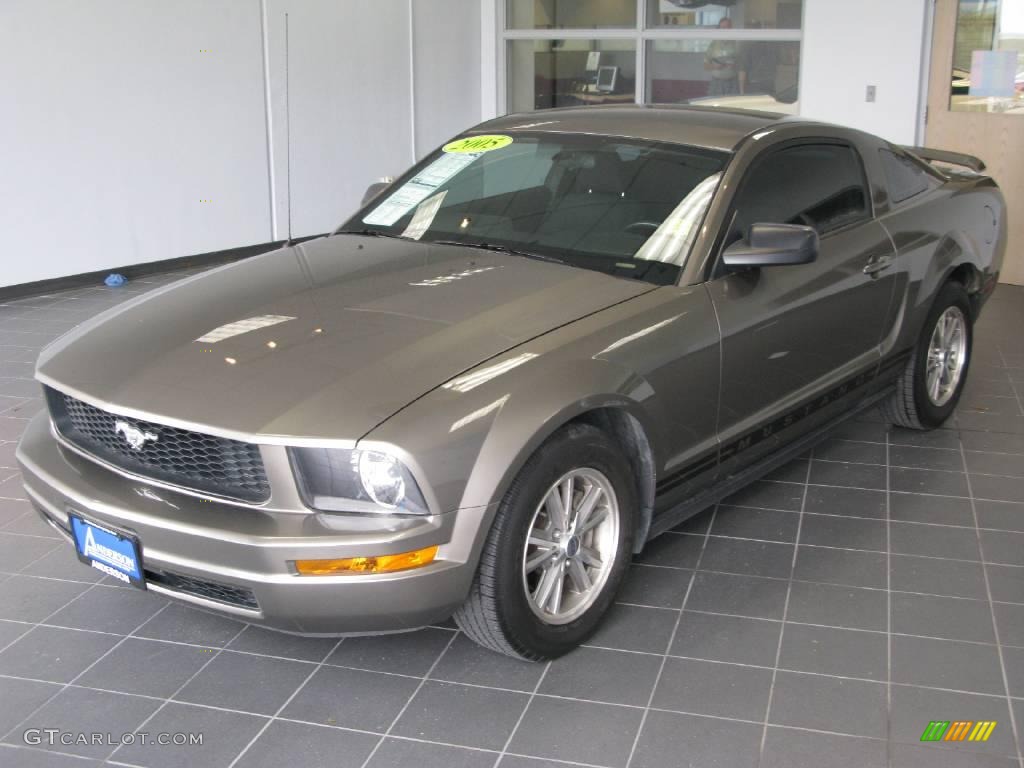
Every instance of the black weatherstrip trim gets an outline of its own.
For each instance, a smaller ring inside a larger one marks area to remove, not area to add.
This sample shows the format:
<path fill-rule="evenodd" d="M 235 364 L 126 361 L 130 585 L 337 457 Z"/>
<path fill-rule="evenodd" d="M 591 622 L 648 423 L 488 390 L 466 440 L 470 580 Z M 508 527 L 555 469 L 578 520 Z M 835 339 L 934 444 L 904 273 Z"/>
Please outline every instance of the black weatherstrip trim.
<path fill-rule="evenodd" d="M 761 442 L 784 430 L 852 393 L 867 386 L 873 381 L 891 374 L 895 370 L 902 370 L 910 355 L 909 351 L 893 356 L 887 360 L 847 379 L 840 384 L 794 408 L 770 422 L 751 430 L 729 443 L 712 450 L 689 464 L 667 475 L 657 482 L 656 496 L 670 492 L 711 468 L 717 463 L 731 459 Z"/>

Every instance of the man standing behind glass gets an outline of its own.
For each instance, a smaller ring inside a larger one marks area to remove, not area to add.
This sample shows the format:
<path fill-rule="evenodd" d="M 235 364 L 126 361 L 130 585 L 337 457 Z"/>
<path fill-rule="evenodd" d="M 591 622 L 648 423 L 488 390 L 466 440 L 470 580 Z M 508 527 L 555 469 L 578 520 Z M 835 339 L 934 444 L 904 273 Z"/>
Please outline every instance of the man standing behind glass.
<path fill-rule="evenodd" d="M 738 51 L 736 41 L 730 40 L 713 40 L 706 51 L 704 68 L 712 74 L 708 92 L 708 96 L 722 96 L 739 93 L 736 67 Z M 718 25 L 718 29 L 732 29 L 731 19 L 727 17 L 721 19 Z"/>
<path fill-rule="evenodd" d="M 776 78 L 778 63 L 778 46 L 775 42 L 763 41 L 749 41 L 740 48 L 737 65 L 739 92 L 743 94 L 769 94 L 774 95 L 776 87 Z M 761 29 L 763 25 L 758 20 L 751 23 L 751 29 Z"/>

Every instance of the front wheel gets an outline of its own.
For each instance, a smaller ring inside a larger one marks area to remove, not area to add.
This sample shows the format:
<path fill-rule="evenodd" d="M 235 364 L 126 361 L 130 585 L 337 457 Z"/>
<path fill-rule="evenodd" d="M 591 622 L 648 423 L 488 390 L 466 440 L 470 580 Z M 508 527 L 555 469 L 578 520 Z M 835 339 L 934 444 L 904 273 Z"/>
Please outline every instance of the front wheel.
<path fill-rule="evenodd" d="M 593 633 L 614 598 L 631 558 L 635 524 L 636 493 L 629 463 L 603 431 L 586 424 L 573 424 L 550 438 L 526 464 L 501 502 L 481 556 L 481 561 L 468 598 L 453 618 L 472 640 L 495 651 L 521 659 L 538 660 L 555 658 L 575 648 Z"/>
<path fill-rule="evenodd" d="M 914 429 L 924 430 L 937 428 L 952 414 L 961 395 L 967 374 L 973 338 L 970 301 L 966 291 L 958 283 L 949 282 L 941 289 L 927 318 L 919 342 L 898 381 L 896 391 L 883 407 L 886 416 L 896 425 Z"/>

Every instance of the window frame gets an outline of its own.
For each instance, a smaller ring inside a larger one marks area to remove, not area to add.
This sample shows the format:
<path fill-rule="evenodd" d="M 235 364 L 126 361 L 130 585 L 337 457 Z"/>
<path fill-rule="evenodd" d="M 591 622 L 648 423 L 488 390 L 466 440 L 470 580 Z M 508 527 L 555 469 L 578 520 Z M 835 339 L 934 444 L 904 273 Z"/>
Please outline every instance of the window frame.
<path fill-rule="evenodd" d="M 781 141 L 767 148 L 751 161 L 743 171 L 738 183 L 733 186 L 733 190 L 717 233 L 713 242 L 712 251 L 714 258 L 708 260 L 709 266 L 705 277 L 706 281 L 714 280 L 724 275 L 722 264 L 726 236 L 731 228 L 737 211 L 736 207 L 737 199 L 749 177 L 764 160 L 778 153 L 803 146 L 819 146 L 824 145 L 844 147 L 853 152 L 860 171 L 861 183 L 866 204 L 864 215 L 819 234 L 819 241 L 826 241 L 836 235 L 844 233 L 854 227 L 861 226 L 875 219 L 875 206 L 871 191 L 871 186 L 864 159 L 858 147 L 851 141 L 836 137 L 824 136 L 808 136 Z"/>
<path fill-rule="evenodd" d="M 509 77 L 510 42 L 518 40 L 534 41 L 541 40 L 632 40 L 634 44 L 636 86 L 633 103 L 640 105 L 655 103 L 648 100 L 647 66 L 647 42 L 659 40 L 718 40 L 786 42 L 798 42 L 802 48 L 806 18 L 807 0 L 801 3 L 801 29 L 716 29 L 663 26 L 648 26 L 647 0 L 636 0 L 636 27 L 604 28 L 514 29 L 508 27 L 509 13 L 508 0 L 494 0 L 495 4 L 496 49 L 495 54 L 497 86 L 495 90 L 497 115 L 509 114 Z M 798 93 L 803 91 L 803 66 L 798 71 Z"/>

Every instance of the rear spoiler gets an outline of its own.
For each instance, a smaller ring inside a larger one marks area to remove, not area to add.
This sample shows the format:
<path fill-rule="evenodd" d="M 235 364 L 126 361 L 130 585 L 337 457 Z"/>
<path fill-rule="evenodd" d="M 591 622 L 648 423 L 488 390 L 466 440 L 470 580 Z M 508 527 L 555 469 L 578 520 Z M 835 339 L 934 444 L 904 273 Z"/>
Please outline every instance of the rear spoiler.
<path fill-rule="evenodd" d="M 940 162 L 965 167 L 977 173 L 983 172 L 986 168 L 985 164 L 980 158 L 968 154 L 934 149 L 930 148 L 904 145 L 903 149 L 910 152 L 928 162 Z"/>

